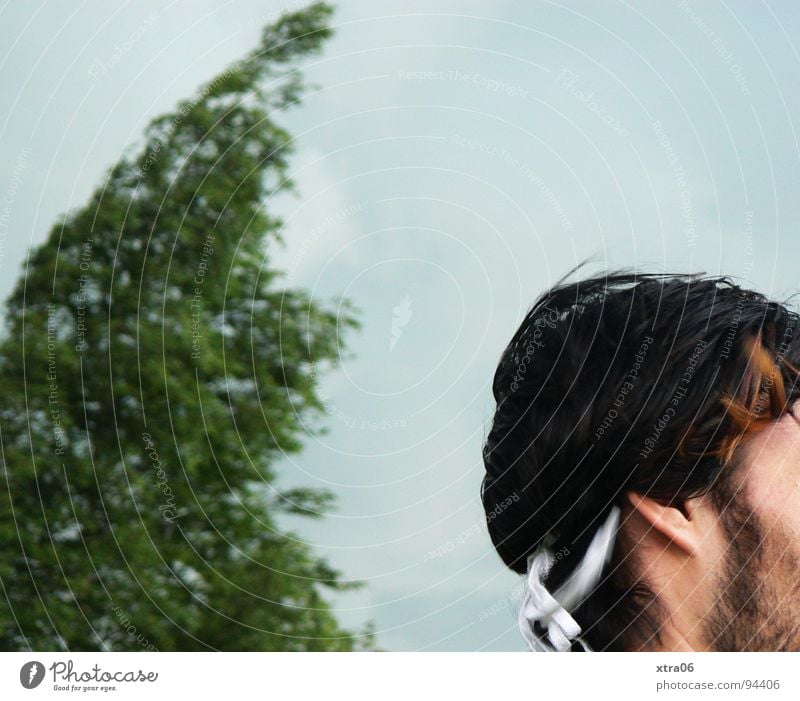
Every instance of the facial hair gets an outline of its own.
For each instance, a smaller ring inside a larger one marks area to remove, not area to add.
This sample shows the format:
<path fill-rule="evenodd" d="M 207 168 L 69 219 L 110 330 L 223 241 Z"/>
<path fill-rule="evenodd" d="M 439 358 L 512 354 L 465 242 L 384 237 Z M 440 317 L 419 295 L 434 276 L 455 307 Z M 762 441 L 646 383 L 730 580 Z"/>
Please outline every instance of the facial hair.
<path fill-rule="evenodd" d="M 710 614 L 705 620 L 704 637 L 710 651 L 800 651 L 800 585 L 796 579 L 800 561 L 795 550 L 794 540 L 778 527 L 765 531 L 754 510 L 746 502 L 745 496 L 741 491 L 726 502 L 720 518 L 728 543 L 719 583 L 720 593 Z"/>

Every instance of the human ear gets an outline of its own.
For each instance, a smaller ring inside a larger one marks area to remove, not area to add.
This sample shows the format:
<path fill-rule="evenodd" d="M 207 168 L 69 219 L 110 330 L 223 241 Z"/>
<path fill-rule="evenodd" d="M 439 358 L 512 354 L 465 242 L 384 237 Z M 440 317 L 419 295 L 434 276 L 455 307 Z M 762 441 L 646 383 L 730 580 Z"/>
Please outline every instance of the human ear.
<path fill-rule="evenodd" d="M 699 532 L 696 516 L 697 505 L 691 500 L 687 500 L 682 507 L 664 505 L 652 498 L 635 491 L 628 491 L 625 496 L 635 511 L 639 513 L 656 531 L 669 541 L 674 544 L 688 555 L 695 555 L 699 548 L 702 534 Z"/>

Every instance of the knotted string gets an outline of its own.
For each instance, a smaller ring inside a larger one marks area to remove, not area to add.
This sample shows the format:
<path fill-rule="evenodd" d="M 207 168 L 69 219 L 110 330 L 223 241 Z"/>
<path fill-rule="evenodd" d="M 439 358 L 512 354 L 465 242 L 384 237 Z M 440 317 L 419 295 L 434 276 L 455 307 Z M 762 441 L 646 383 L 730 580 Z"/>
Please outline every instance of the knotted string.
<path fill-rule="evenodd" d="M 603 569 L 611 560 L 620 513 L 619 507 L 613 506 L 606 520 L 595 534 L 584 556 L 563 584 L 551 594 L 543 583 L 556 558 L 549 548 L 541 546 L 527 558 L 527 588 L 518 616 L 519 629 L 532 651 L 571 651 L 573 641 L 578 641 L 586 652 L 592 650 L 580 636 L 582 629 L 569 612 L 579 606 L 593 590 L 601 578 Z"/>

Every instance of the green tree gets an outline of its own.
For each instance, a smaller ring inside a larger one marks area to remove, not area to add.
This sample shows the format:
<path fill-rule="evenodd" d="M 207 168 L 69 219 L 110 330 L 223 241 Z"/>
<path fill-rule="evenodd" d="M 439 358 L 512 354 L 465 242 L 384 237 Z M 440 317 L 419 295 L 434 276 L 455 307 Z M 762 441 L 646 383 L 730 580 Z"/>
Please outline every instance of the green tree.
<path fill-rule="evenodd" d="M 6 327 L 0 350 L 2 479 L 0 483 L 0 646 L 5 649 L 344 650 L 370 646 L 371 635 L 344 631 L 334 617 L 324 592 L 354 588 L 292 532 L 281 532 L 277 520 L 281 511 L 315 516 L 331 505 L 331 493 L 303 488 L 277 491 L 274 465 L 282 455 L 299 451 L 305 434 L 324 408 L 317 391 L 316 369 L 336 363 L 344 330 L 358 326 L 353 307 L 340 299 L 322 305 L 301 289 L 282 287 L 281 273 L 270 266 L 268 247 L 280 241 L 281 220 L 264 209 L 273 193 L 294 187 L 287 174 L 292 138 L 274 119 L 300 100 L 307 88 L 296 67 L 298 60 L 318 51 L 329 34 L 330 5 L 319 1 L 264 28 L 261 46 L 148 126 L 141 151 L 120 158 L 83 208 L 69 214 L 29 256 L 26 272 L 7 303 Z"/>

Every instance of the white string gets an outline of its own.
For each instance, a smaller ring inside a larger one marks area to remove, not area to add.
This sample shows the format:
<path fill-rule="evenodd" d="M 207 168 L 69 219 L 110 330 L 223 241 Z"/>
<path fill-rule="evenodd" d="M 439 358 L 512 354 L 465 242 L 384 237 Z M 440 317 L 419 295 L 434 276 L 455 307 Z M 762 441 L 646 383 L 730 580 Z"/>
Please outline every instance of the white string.
<path fill-rule="evenodd" d="M 552 595 L 543 583 L 556 558 L 547 546 L 542 546 L 528 557 L 527 587 L 518 616 L 519 629 L 532 651 L 571 651 L 573 641 L 578 641 L 587 652 L 592 650 L 580 636 L 582 631 L 580 626 L 569 613 L 580 605 L 593 590 L 601 578 L 603 568 L 611 561 L 620 513 L 619 507 L 613 506 L 605 522 L 595 534 L 584 556 L 563 584 Z M 547 630 L 546 636 L 540 636 L 533 626 L 537 623 Z"/>

